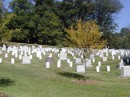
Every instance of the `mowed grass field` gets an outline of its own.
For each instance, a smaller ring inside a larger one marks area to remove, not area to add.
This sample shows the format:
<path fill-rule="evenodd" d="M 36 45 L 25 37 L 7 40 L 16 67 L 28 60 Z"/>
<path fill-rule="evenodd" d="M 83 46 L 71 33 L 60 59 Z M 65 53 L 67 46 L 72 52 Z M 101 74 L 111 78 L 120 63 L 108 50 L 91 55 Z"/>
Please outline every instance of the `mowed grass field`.
<path fill-rule="evenodd" d="M 8 58 L 4 57 L 4 51 L 2 51 L 3 54 L 0 55 L 0 58 L 3 58 L 3 63 L 0 64 L 0 93 L 3 93 L 9 95 L 9 97 L 130 97 L 130 78 L 123 78 L 118 75 L 120 75 L 120 71 L 117 66 L 119 64 L 120 60 L 117 59 L 113 60 L 109 57 L 107 62 L 102 62 L 101 70 L 98 74 L 95 70 L 96 66 L 101 59 L 97 57 L 95 63 L 91 63 L 94 65 L 93 66 L 92 68 L 87 68 L 87 83 L 83 83 L 77 80 L 81 80 L 84 79 L 84 74 L 80 73 L 76 73 L 76 64 L 73 64 L 73 66 L 71 69 L 66 61 L 62 61 L 62 63 L 61 68 L 57 68 L 56 66 L 58 58 L 57 54 L 55 54 L 51 52 L 49 52 L 45 54 L 47 55 L 42 55 L 42 61 L 37 58 L 35 52 L 33 55 L 33 59 L 30 61 L 33 62 L 29 65 L 23 65 L 21 60 L 17 58 L 15 58 L 15 64 L 11 64 L 10 60 L 14 57 L 10 53 Z M 48 70 L 45 67 L 45 61 L 47 57 L 48 57 L 50 53 L 52 53 L 53 58 L 53 62 Z M 111 71 L 109 72 L 106 71 L 106 66 L 108 65 L 112 66 L 111 67 Z M 74 63 L 74 61 L 70 55 L 68 55 L 69 57 Z"/>

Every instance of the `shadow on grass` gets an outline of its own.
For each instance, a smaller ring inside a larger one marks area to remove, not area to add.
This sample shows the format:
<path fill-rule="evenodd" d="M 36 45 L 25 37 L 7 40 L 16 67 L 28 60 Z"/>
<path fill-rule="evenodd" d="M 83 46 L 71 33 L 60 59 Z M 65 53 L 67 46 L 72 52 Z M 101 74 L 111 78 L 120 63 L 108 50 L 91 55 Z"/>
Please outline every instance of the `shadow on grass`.
<path fill-rule="evenodd" d="M 3 77 L 0 77 L 0 87 L 4 87 L 14 85 L 15 81 L 11 79 Z"/>
<path fill-rule="evenodd" d="M 60 73 L 56 73 L 62 76 L 64 76 L 70 78 L 74 78 L 80 80 L 82 80 L 86 78 L 82 75 L 76 73 L 66 72 L 58 72 Z M 88 78 L 89 78 L 89 77 L 88 76 Z"/>

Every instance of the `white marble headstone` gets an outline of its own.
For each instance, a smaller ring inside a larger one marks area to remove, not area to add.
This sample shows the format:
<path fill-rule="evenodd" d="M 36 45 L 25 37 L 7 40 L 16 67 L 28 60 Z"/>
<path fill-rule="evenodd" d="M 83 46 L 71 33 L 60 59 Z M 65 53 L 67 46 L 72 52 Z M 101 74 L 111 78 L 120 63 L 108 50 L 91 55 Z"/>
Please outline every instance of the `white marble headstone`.
<path fill-rule="evenodd" d="M 96 72 L 100 72 L 100 66 L 96 66 Z"/>
<path fill-rule="evenodd" d="M 0 63 L 2 63 L 2 58 L 0 58 Z"/>
<path fill-rule="evenodd" d="M 57 67 L 61 67 L 61 62 L 62 61 L 58 60 L 57 65 Z"/>
<path fill-rule="evenodd" d="M 14 64 L 15 62 L 14 58 L 11 58 L 11 64 Z"/>
<path fill-rule="evenodd" d="M 107 66 L 107 70 L 109 73 L 110 70 L 110 66 Z"/>
<path fill-rule="evenodd" d="M 46 68 L 50 68 L 50 63 L 48 62 L 46 62 Z"/>
<path fill-rule="evenodd" d="M 60 60 L 67 60 L 67 53 L 61 52 L 60 55 Z"/>
<path fill-rule="evenodd" d="M 84 73 L 85 71 L 85 66 L 83 65 L 77 65 L 76 72 L 80 73 Z"/>
<path fill-rule="evenodd" d="M 130 77 L 130 66 L 123 66 L 125 67 L 121 67 L 121 76 L 125 76 L 123 77 L 127 76 L 125 77 Z"/>
<path fill-rule="evenodd" d="M 22 64 L 31 64 L 30 56 L 23 56 L 22 60 Z"/>
<path fill-rule="evenodd" d="M 82 58 L 76 58 L 75 60 L 75 64 L 82 64 L 81 59 Z"/>

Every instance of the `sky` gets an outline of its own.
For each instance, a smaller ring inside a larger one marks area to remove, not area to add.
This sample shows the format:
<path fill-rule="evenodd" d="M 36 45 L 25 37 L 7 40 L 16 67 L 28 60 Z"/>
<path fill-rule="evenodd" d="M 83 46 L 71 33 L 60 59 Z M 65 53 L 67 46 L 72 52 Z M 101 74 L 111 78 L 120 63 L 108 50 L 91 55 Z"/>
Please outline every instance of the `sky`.
<path fill-rule="evenodd" d="M 120 32 L 121 28 L 124 27 L 130 27 L 130 0 L 120 0 L 120 1 L 123 5 L 124 6 L 119 13 L 118 13 L 116 21 L 115 19 L 116 23 L 118 23 L 119 28 L 118 26 L 117 31 L 118 32 Z"/>
<path fill-rule="evenodd" d="M 129 26 L 130 28 L 130 0 L 120 0 L 120 1 L 123 5 L 124 6 L 121 10 L 116 16 L 117 17 L 115 21 L 118 25 L 117 30 L 116 28 L 116 32 L 120 32 L 121 28 L 124 27 L 128 27 Z M 7 9 L 7 7 L 9 2 L 13 0 L 5 0 L 5 5 Z"/>

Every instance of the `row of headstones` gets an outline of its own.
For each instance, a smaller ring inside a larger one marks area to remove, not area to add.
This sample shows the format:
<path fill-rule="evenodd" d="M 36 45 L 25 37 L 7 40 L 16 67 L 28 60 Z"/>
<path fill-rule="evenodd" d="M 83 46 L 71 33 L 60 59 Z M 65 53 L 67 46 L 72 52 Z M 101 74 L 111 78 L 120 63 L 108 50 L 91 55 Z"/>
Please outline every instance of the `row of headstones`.
<path fill-rule="evenodd" d="M 22 60 L 22 64 L 31 64 L 31 61 L 30 56 L 23 56 Z M 15 64 L 15 58 L 11 58 L 11 64 Z M 4 62 L 3 61 L 1 57 L 0 59 L 0 63 Z"/>
<path fill-rule="evenodd" d="M 66 60 L 67 58 L 67 53 L 62 53 L 59 55 L 60 59 L 61 60 Z M 81 58 L 76 58 L 76 59 L 79 63 L 80 65 L 81 63 Z M 37 54 L 37 57 L 39 57 L 39 59 L 42 59 L 41 54 Z M 103 57 L 103 61 L 107 61 L 107 57 Z M 22 55 L 19 55 L 19 59 L 22 59 Z M 8 54 L 5 54 L 5 57 L 8 57 Z M 15 57 L 18 57 L 18 54 L 15 54 Z M 93 58 L 92 61 L 95 62 L 95 58 Z M 32 59 L 32 55 L 30 55 L 30 59 Z M 52 57 L 52 54 L 50 54 L 50 57 Z M 120 60 L 120 55 L 119 58 Z M 26 54 L 25 56 L 27 56 Z M 74 57 L 74 59 L 75 59 L 75 58 Z"/>
<path fill-rule="evenodd" d="M 76 72 L 80 73 L 84 73 L 85 71 L 85 66 L 83 65 L 78 65 L 76 69 Z M 101 66 L 96 66 L 96 72 L 100 72 L 100 70 Z M 106 69 L 106 71 L 110 72 L 110 66 L 107 66 Z"/>
<path fill-rule="evenodd" d="M 22 59 L 25 57 L 30 57 L 28 58 L 32 59 L 32 55 L 26 55 L 22 56 L 22 55 L 15 54 L 15 58 L 19 57 L 17 58 Z M 5 58 L 8 58 L 8 54 L 5 54 Z M 39 57 L 39 59 L 40 59 L 40 58 Z"/>
<path fill-rule="evenodd" d="M 66 52 L 67 49 L 63 49 L 63 52 L 61 51 L 60 56 L 61 61 L 62 60 L 67 59 L 67 53 L 65 53 L 64 52 Z M 103 57 L 103 61 L 107 61 L 107 57 Z M 37 57 L 39 55 L 40 56 L 42 54 L 37 54 Z M 112 56 L 112 59 L 114 59 L 114 56 Z M 120 59 L 120 56 L 118 56 L 118 59 Z M 15 54 L 16 57 L 19 55 Z M 94 59 L 93 57 L 93 61 L 94 63 Z M 7 54 L 4 55 L 7 56 Z M 27 54 L 24 55 L 27 56 Z M 39 57 L 40 59 L 42 58 L 40 57 Z M 73 54 L 74 56 L 74 53 Z M 74 58 L 75 60 L 75 57 Z"/>
<path fill-rule="evenodd" d="M 57 63 L 57 67 L 60 68 L 61 66 L 61 60 L 58 60 Z M 46 64 L 46 68 L 50 68 L 51 64 L 51 63 L 47 61 Z M 69 67 L 73 67 L 73 62 L 70 61 L 66 63 L 70 64 L 69 65 Z"/>
<path fill-rule="evenodd" d="M 104 52 L 106 53 L 106 55 L 108 55 L 108 52 L 111 52 L 112 55 L 115 55 L 116 53 L 121 53 L 121 55 L 124 55 L 125 53 L 128 54 L 130 51 L 129 50 L 114 50 L 114 49 L 109 49 L 107 48 L 99 51 L 99 52 L 103 53 Z M 19 46 L 19 47 L 21 50 L 25 50 L 25 51 L 29 49 L 35 50 L 34 49 L 36 50 L 36 49 L 42 49 L 43 47 L 40 45 L 35 49 L 35 46 L 32 46 L 32 48 L 29 47 L 25 45 L 25 46 Z M 50 51 L 50 50 L 58 52 L 60 50 L 55 48 L 46 48 L 46 51 Z M 19 48 L 14 46 L 13 47 L 10 46 L 10 47 L 8 47 L 11 50 L 11 49 L 17 50 Z M 62 51 L 67 52 L 67 49 L 66 48 L 61 48 Z M 5 45 L 3 45 L 2 50 L 6 50 L 6 46 Z M 74 51 L 75 50 L 74 48 L 71 48 L 71 51 Z M 102 54 L 99 54 L 102 55 Z M 76 49 L 77 50 L 77 49 Z M 76 52 L 76 51 L 75 51 Z M 78 52 L 79 53 L 79 52 Z"/>
<path fill-rule="evenodd" d="M 22 55 L 15 54 L 15 58 L 18 57 L 21 60 L 22 59 L 24 61 L 22 62 L 23 64 L 26 63 L 27 60 L 27 63 L 29 63 L 30 64 L 30 59 L 32 59 L 33 58 L 32 55 L 27 55 L 26 53 L 23 57 Z M 40 53 L 39 55 L 37 54 L 37 56 L 39 59 L 42 59 L 42 57 Z M 8 58 L 8 54 L 7 53 L 5 54 L 5 58 Z M 52 57 L 52 54 L 50 54 L 50 57 Z M 28 62 L 29 61 L 29 62 Z"/>
<path fill-rule="evenodd" d="M 12 54 L 12 55 L 17 54 L 18 54 L 19 51 L 21 54 L 21 55 L 25 54 L 29 54 L 30 56 L 31 53 L 35 53 L 36 51 L 36 54 L 43 53 L 45 55 L 46 52 L 51 51 L 55 53 L 58 53 L 59 51 L 59 49 L 53 48 L 54 49 L 50 48 L 46 48 L 38 47 L 36 48 L 32 46 L 32 50 L 30 47 L 24 46 L 17 47 L 13 46 L 15 47 L 8 47 L 7 51 L 6 49 L 2 49 L 2 50 L 6 50 L 8 54 L 11 50 Z M 0 49 L 0 51 L 1 51 L 1 50 Z"/>
<path fill-rule="evenodd" d="M 67 59 L 67 53 L 65 53 L 67 49 L 62 49 L 64 50 L 60 52 L 60 59 L 62 60 L 63 59 Z M 106 61 L 107 59 L 107 57 L 103 57 L 103 61 Z M 39 52 L 38 51 L 37 56 L 39 55 L 40 56 L 42 54 Z M 114 56 L 112 56 L 113 61 L 114 60 Z M 120 59 L 120 56 L 118 56 L 118 59 Z M 81 54 L 81 59 L 83 57 Z M 71 54 L 74 56 L 74 53 Z M 59 50 L 57 49 L 56 49 L 57 51 Z M 14 55 L 14 54 L 15 53 L 11 54 Z M 16 54 L 15 54 L 16 56 L 18 55 Z M 27 55 L 26 53 L 25 56 Z M 44 53 L 45 55 L 45 52 Z M 22 55 L 22 54 L 21 53 L 21 55 Z M 40 58 L 41 58 L 42 57 L 40 57 Z M 74 58 L 75 60 L 75 57 Z"/>

